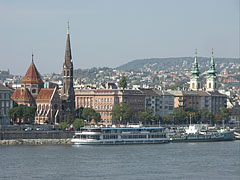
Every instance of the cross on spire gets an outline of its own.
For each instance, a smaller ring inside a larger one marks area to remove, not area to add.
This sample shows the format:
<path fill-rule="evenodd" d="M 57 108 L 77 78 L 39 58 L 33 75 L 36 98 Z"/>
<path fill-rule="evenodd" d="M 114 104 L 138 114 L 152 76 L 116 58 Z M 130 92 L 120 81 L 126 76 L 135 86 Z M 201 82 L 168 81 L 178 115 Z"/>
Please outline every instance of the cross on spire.
<path fill-rule="evenodd" d="M 67 23 L 67 34 L 69 34 L 69 20 Z"/>
<path fill-rule="evenodd" d="M 33 51 L 32 53 L 32 63 L 34 63 L 33 57 L 34 57 Z"/>

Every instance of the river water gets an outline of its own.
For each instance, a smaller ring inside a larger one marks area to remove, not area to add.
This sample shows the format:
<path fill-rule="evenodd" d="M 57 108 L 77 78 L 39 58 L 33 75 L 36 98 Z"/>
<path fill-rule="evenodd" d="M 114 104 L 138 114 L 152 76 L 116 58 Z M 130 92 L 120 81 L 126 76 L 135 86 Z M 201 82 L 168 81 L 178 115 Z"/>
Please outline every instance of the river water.
<path fill-rule="evenodd" d="M 0 146 L 0 179 L 7 179 L 26 180 L 30 179 L 57 180 L 76 180 L 80 179 L 85 180 L 155 180 L 159 179 L 168 180 L 219 180 L 240 180 L 240 141 L 232 141 L 230 142 L 182 143 L 175 143 L 152 145 L 110 145 L 88 146 L 54 145 L 16 146 Z"/>

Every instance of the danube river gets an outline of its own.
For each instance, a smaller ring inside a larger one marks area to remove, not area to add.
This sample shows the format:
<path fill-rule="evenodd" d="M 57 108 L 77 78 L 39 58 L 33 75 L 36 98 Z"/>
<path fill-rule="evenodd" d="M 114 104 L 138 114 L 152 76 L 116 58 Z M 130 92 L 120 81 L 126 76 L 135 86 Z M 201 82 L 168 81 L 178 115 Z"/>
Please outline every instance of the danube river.
<path fill-rule="evenodd" d="M 233 141 L 231 142 L 189 143 L 174 143 L 154 145 L 109 145 L 89 146 L 53 145 L 17 146 L 0 146 L 0 179 L 12 179 L 21 180 L 36 179 L 76 180 L 80 179 L 85 180 L 155 180 L 159 179 L 174 180 L 178 179 L 197 180 L 239 180 L 240 176 L 240 141 Z"/>

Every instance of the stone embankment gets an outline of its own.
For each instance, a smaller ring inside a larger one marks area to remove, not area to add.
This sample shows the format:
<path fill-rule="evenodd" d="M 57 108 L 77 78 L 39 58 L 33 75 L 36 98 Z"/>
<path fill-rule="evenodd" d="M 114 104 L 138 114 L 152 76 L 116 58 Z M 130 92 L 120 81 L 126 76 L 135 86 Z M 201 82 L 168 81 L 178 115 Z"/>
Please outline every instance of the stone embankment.
<path fill-rule="evenodd" d="M 4 140 L 0 140 L 0 145 L 45 145 L 49 144 L 53 145 L 70 144 L 71 144 L 71 138 L 66 138 L 68 139 L 18 139 Z"/>
<path fill-rule="evenodd" d="M 0 131 L 0 145 L 39 145 L 50 144 L 54 145 L 61 144 L 71 144 L 71 139 L 75 133 L 74 131 Z"/>

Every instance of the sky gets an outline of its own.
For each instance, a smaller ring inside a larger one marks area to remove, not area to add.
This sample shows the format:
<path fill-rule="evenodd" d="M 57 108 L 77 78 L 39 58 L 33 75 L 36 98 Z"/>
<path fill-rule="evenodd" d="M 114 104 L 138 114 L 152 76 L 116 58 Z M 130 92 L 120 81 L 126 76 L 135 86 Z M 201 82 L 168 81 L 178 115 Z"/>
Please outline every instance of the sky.
<path fill-rule="evenodd" d="M 137 0 L 43 0 L 39 1 L 23 0 L 0 0 L 0 70 L 5 70 L 9 69 L 11 74 L 24 75 L 31 63 L 32 51 L 34 55 L 34 62 L 41 74 L 50 73 L 61 73 L 64 58 L 67 28 L 67 21 L 70 21 L 70 32 L 73 62 L 75 70 L 79 68 L 83 69 L 95 67 L 116 67 L 136 59 L 193 56 L 196 48 L 198 49 L 198 56 L 210 57 L 212 47 L 214 50 L 214 57 L 240 58 L 240 15 L 239 11 L 240 7 L 239 0 Z"/>

